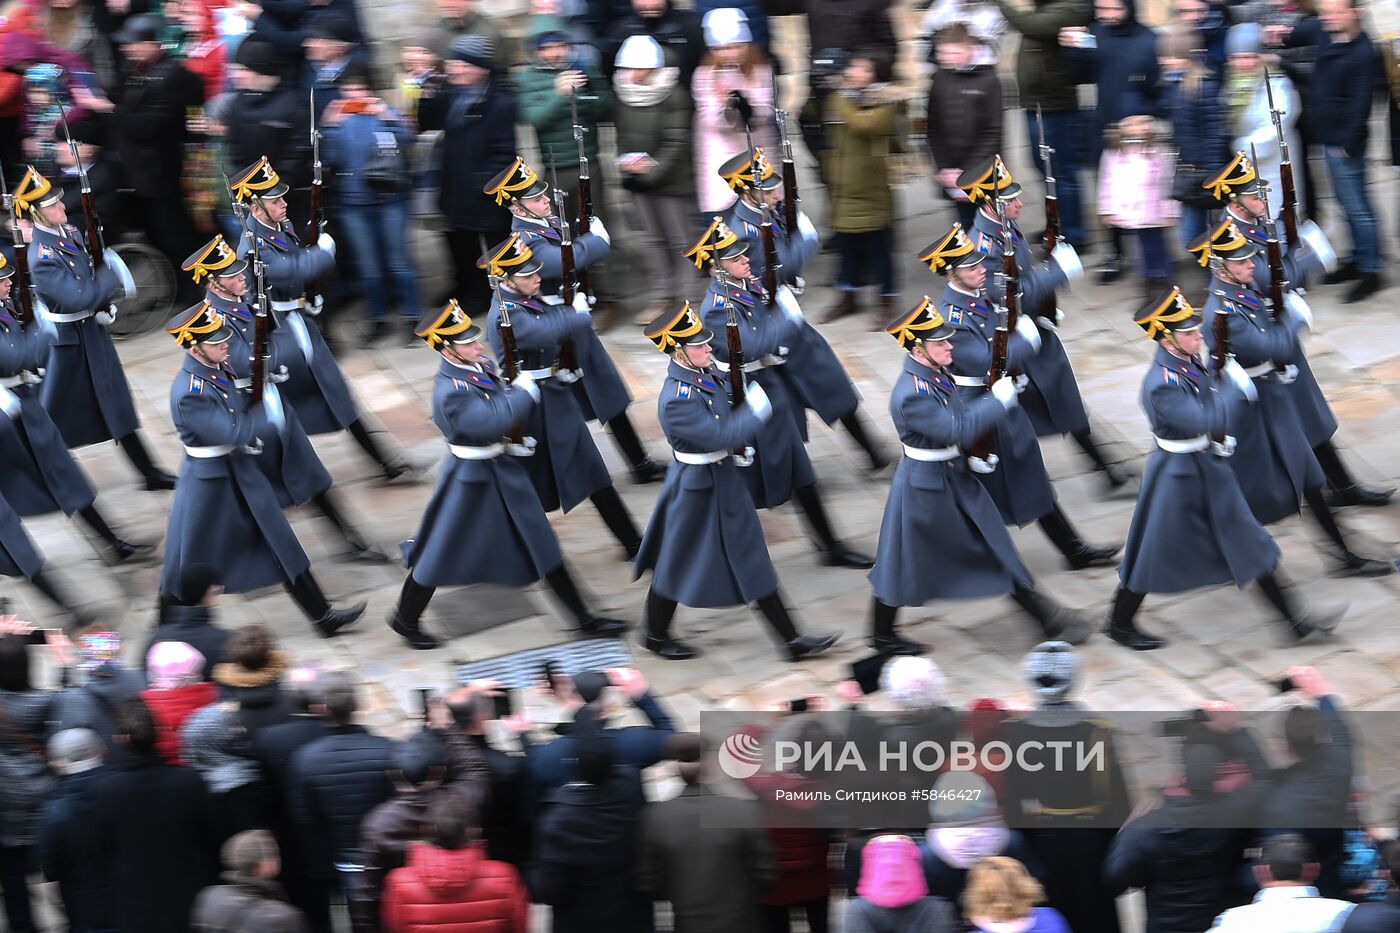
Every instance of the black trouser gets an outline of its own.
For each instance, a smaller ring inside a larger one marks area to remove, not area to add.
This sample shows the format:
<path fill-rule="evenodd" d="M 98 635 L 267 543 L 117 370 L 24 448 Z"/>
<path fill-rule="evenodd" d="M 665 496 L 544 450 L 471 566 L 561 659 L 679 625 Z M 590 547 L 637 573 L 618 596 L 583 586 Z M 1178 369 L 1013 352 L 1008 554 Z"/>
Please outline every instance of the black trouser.
<path fill-rule="evenodd" d="M 453 262 L 455 277 L 452 295 L 465 308 L 487 308 L 493 294 L 485 271 L 477 268 L 477 261 L 483 253 L 482 244 L 483 238 L 488 249 L 505 240 L 510 234 L 510 226 L 484 232 L 450 229 L 443 232 Z"/>
<path fill-rule="evenodd" d="M 790 933 L 792 913 L 799 910 L 805 913 L 809 933 L 826 933 L 829 929 L 829 898 L 823 897 L 797 904 L 777 906 L 767 905 L 762 906 L 765 933 Z"/>
<path fill-rule="evenodd" d="M 664 640 L 670 637 L 670 627 L 678 605 L 677 601 L 659 594 L 653 588 L 648 590 L 645 607 L 645 621 L 647 637 Z M 755 607 L 784 644 L 794 641 L 800 636 L 783 602 L 780 590 L 770 594 L 757 600 Z"/>
<path fill-rule="evenodd" d="M 0 846 L 0 894 L 4 900 L 4 908 L 10 933 L 31 933 L 35 930 L 28 887 L 28 876 L 32 869 L 35 854 L 33 846 Z"/>
<path fill-rule="evenodd" d="M 358 418 L 347 426 L 347 430 L 362 451 L 381 467 L 386 476 L 394 475 L 398 467 L 390 458 L 375 436 L 364 422 L 363 418 Z"/>
<path fill-rule="evenodd" d="M 1277 568 L 1276 567 L 1255 580 L 1261 594 L 1290 624 L 1298 620 L 1300 615 L 1300 607 L 1285 590 Z M 1132 623 L 1144 600 L 1146 594 L 1130 590 L 1120 585 L 1115 594 L 1111 610 L 1110 620 L 1114 627 L 1122 629 L 1132 627 Z"/>
<path fill-rule="evenodd" d="M 172 179 L 172 189 L 159 196 L 138 195 L 137 200 L 141 221 L 150 244 L 171 262 L 176 282 L 176 300 L 182 308 L 202 299 L 202 290 L 195 285 L 190 277 L 180 272 L 182 264 L 192 251 L 200 245 L 201 237 L 195 228 L 179 190 L 178 179 Z"/>

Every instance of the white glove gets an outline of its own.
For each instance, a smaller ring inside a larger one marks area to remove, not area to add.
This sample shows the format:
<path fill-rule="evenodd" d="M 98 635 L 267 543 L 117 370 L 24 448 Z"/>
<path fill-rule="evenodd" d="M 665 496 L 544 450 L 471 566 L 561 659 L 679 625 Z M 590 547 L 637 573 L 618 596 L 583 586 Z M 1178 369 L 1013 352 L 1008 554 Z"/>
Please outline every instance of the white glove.
<path fill-rule="evenodd" d="M 576 291 L 572 305 L 576 312 L 587 315 L 591 313 L 591 310 L 587 295 L 581 291 Z"/>
<path fill-rule="evenodd" d="M 973 472 L 983 474 L 991 474 L 995 471 L 999 462 L 999 458 L 996 454 L 992 453 L 984 460 L 974 456 L 967 457 L 969 467 Z"/>
<path fill-rule="evenodd" d="M 806 285 L 806 280 L 801 276 L 795 276 L 792 282 L 787 286 L 795 296 L 799 296 L 805 293 Z"/>
<path fill-rule="evenodd" d="M 1326 235 L 1314 221 L 1308 219 L 1299 228 L 1299 237 L 1314 252 L 1326 271 L 1330 272 L 1335 270 L 1337 263 L 1336 253 Z"/>
<path fill-rule="evenodd" d="M 1014 383 L 1016 390 L 1018 396 L 1023 393 L 1029 384 L 1029 379 L 1026 374 L 1022 373 L 1011 377 Z"/>
<path fill-rule="evenodd" d="M 1223 442 L 1211 441 L 1211 450 L 1217 457 L 1226 458 L 1232 456 L 1235 451 L 1237 444 L 1237 439 L 1233 436 L 1227 435 Z"/>
<path fill-rule="evenodd" d="M 0 385 L 0 412 L 2 412 L 12 420 L 18 419 L 20 417 L 22 406 L 18 396 L 6 387 Z"/>
<path fill-rule="evenodd" d="M 279 384 L 288 381 L 289 377 L 289 373 L 286 365 L 280 365 L 276 371 L 268 375 L 269 381 L 275 384 Z"/>
<path fill-rule="evenodd" d="M 33 370 L 26 370 L 20 373 L 20 377 L 23 383 L 27 385 L 35 385 L 41 383 L 46 371 L 43 367 Z"/>
<path fill-rule="evenodd" d="M 775 301 L 776 305 L 789 319 L 801 322 L 804 318 L 803 311 L 789 287 L 785 285 L 780 285 L 777 290 Z"/>
<path fill-rule="evenodd" d="M 819 239 L 819 233 L 810 219 L 804 212 L 799 211 L 797 218 L 797 228 L 802 237 L 810 241 L 815 241 Z"/>
<path fill-rule="evenodd" d="M 1018 315 L 1015 327 L 1016 333 L 1029 343 L 1034 351 L 1039 352 L 1042 342 L 1042 337 L 1037 326 L 1029 315 Z"/>
<path fill-rule="evenodd" d="M 761 421 L 765 422 L 771 417 L 773 410 L 772 404 L 762 386 L 757 383 L 751 383 L 747 386 L 745 402 L 754 414 L 758 416 Z"/>
<path fill-rule="evenodd" d="M 535 438 L 530 436 L 523 436 L 523 444 L 515 444 L 508 441 L 504 444 L 506 454 L 515 457 L 524 457 L 533 456 L 538 443 Z"/>
<path fill-rule="evenodd" d="M 1072 245 L 1067 242 L 1063 241 L 1055 246 L 1051 253 L 1051 257 L 1059 267 L 1069 281 L 1073 281 L 1083 276 L 1083 265 Z"/>
<path fill-rule="evenodd" d="M 269 386 L 265 388 L 262 403 L 265 412 L 270 423 L 274 425 L 280 434 L 286 431 L 286 419 L 285 412 L 280 395 L 274 388 Z"/>
<path fill-rule="evenodd" d="M 1314 322 L 1314 315 L 1306 300 L 1294 292 L 1287 292 L 1284 297 L 1285 310 L 1297 316 L 1302 321 L 1309 331 L 1313 330 Z"/>
<path fill-rule="evenodd" d="M 521 372 L 512 383 L 511 387 L 525 392 L 530 396 L 533 401 L 538 402 L 540 397 L 540 391 L 536 381 L 529 373 Z"/>
<path fill-rule="evenodd" d="M 313 317 L 318 316 L 322 313 L 324 306 L 324 295 L 318 293 L 313 301 L 304 306 L 303 311 Z"/>
<path fill-rule="evenodd" d="M 1296 380 L 1298 373 L 1298 367 L 1294 364 L 1286 364 L 1281 371 L 1276 371 L 1274 375 L 1275 379 L 1281 384 L 1287 385 L 1292 383 Z"/>
<path fill-rule="evenodd" d="M 110 248 L 103 251 L 104 258 L 109 266 L 113 269 L 119 280 L 125 297 L 130 299 L 136 295 L 136 287 L 133 276 L 123 259 Z"/>
<path fill-rule="evenodd" d="M 610 235 L 601 219 L 597 217 L 590 218 L 589 233 L 597 236 L 610 246 L 611 242 Z"/>
<path fill-rule="evenodd" d="M 1014 379 L 1010 377 L 1002 377 L 992 384 L 990 391 L 994 398 L 1009 410 L 1017 405 L 1017 392 Z"/>
<path fill-rule="evenodd" d="M 752 446 L 747 446 L 742 449 L 742 452 L 731 452 L 731 458 L 735 465 L 741 467 L 751 467 L 754 461 L 755 450 Z"/>
<path fill-rule="evenodd" d="M 318 237 L 316 244 L 319 248 L 334 257 L 336 253 L 336 242 L 332 236 L 326 232 L 322 232 Z"/>
<path fill-rule="evenodd" d="M 264 446 L 261 439 L 254 437 L 251 444 L 247 445 L 242 448 L 244 452 L 250 455 L 257 456 L 263 452 Z"/>
<path fill-rule="evenodd" d="M 1248 375 L 1233 355 L 1228 358 L 1224 368 L 1224 376 L 1238 388 L 1250 402 L 1257 401 L 1258 393 L 1252 379 Z"/>
<path fill-rule="evenodd" d="M 109 326 L 115 321 L 117 314 L 117 310 L 115 305 L 109 305 L 108 309 L 96 312 L 94 316 L 98 323 L 104 326 Z"/>

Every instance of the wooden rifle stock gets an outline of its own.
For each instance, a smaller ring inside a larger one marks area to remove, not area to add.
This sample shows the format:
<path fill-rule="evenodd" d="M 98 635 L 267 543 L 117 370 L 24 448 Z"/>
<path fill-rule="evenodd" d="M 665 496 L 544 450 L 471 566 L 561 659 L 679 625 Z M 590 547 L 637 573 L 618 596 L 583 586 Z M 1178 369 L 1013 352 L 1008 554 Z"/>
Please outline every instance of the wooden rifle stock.
<path fill-rule="evenodd" d="M 763 282 L 766 293 L 766 307 L 770 310 L 776 306 L 779 264 L 776 242 L 770 211 L 765 202 L 763 210 L 763 221 L 760 229 L 765 261 Z"/>
<path fill-rule="evenodd" d="M 784 186 L 783 217 L 786 235 L 790 238 L 796 234 L 799 198 L 797 175 L 792 146 L 787 127 L 787 111 L 775 107 L 779 99 L 776 73 L 773 77 L 774 89 L 775 114 L 782 147 L 782 177 Z"/>
<path fill-rule="evenodd" d="M 260 258 L 254 258 L 254 270 L 257 289 L 257 305 L 254 321 L 254 337 L 251 361 L 251 386 L 250 401 L 253 406 L 259 404 L 264 398 L 267 375 L 266 368 L 270 353 L 270 307 L 267 293 L 265 268 Z"/>
<path fill-rule="evenodd" d="M 32 285 L 28 261 L 27 246 L 20 238 L 16 226 L 15 245 L 15 294 L 16 320 L 22 325 L 27 325 L 35 319 L 31 289 Z"/>
<path fill-rule="evenodd" d="M 571 89 L 570 96 L 572 131 L 576 141 L 579 166 L 579 174 L 577 194 L 578 210 L 576 218 L 576 229 L 579 234 L 589 233 L 591 228 L 591 220 L 594 215 L 594 205 L 591 189 L 591 178 L 589 162 L 586 156 L 584 137 L 586 130 L 579 121 L 577 106 L 577 91 Z M 586 295 L 592 294 L 586 270 L 576 270 L 578 289 Z"/>
<path fill-rule="evenodd" d="M 987 380 L 988 393 L 995 383 L 1006 376 L 1009 356 L 1009 309 L 1003 308 L 998 311 L 998 319 L 992 342 L 992 355 Z M 986 461 L 992 452 L 995 430 L 990 428 L 977 440 L 971 452 L 971 456 Z"/>
<path fill-rule="evenodd" d="M 105 249 L 105 243 L 103 235 L 103 229 L 97 211 L 95 197 L 90 188 L 85 185 L 81 193 L 81 204 L 83 209 L 90 256 L 95 271 L 106 266 Z"/>
<path fill-rule="evenodd" d="M 1281 214 L 1288 243 L 1291 249 L 1296 249 L 1301 242 L 1298 228 L 1297 213 L 1297 196 L 1293 173 L 1293 167 L 1290 161 L 1284 161 L 1280 166 L 1280 176 L 1283 200 Z"/>
<path fill-rule="evenodd" d="M 557 173 L 551 149 L 549 156 L 553 185 L 553 197 L 560 226 L 561 295 L 564 305 L 570 313 L 574 312 L 573 303 L 581 288 L 577 270 L 569 221 L 564 211 L 564 192 L 558 187 Z M 558 368 L 575 372 L 579 367 L 576 345 L 572 339 L 565 339 L 559 347 Z"/>
<path fill-rule="evenodd" d="M 1223 381 L 1225 368 L 1229 358 L 1229 333 L 1228 318 L 1223 306 L 1224 298 L 1223 294 L 1217 290 L 1217 296 L 1221 303 L 1212 322 L 1212 372 L 1214 380 L 1218 385 Z M 1211 435 L 1213 440 L 1218 443 L 1223 443 L 1227 437 L 1224 429 Z"/>
<path fill-rule="evenodd" d="M 746 396 L 746 387 L 744 369 L 745 360 L 741 334 L 735 309 L 732 302 L 722 299 L 726 305 L 726 332 L 729 360 L 729 372 L 731 407 L 736 409 L 745 403 Z"/>
<path fill-rule="evenodd" d="M 493 284 L 496 294 L 499 311 L 497 329 L 502 348 L 501 371 L 506 385 L 514 385 L 519 375 L 518 349 L 508 310 L 500 286 L 499 280 L 494 280 Z M 518 446 L 524 446 L 524 421 L 517 421 L 509 426 L 506 437 L 509 442 Z"/>

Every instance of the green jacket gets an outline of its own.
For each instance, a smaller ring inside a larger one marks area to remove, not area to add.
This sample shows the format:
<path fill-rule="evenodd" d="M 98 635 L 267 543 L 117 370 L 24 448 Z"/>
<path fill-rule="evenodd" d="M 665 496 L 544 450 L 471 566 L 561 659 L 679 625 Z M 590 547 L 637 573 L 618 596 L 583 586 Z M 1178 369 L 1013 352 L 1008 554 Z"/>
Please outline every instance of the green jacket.
<path fill-rule="evenodd" d="M 885 229 L 893 223 L 893 195 L 889 178 L 890 153 L 901 151 L 901 143 L 897 134 L 901 104 L 887 99 L 867 104 L 857 103 L 839 92 L 828 97 L 828 148 L 824 152 L 824 170 L 831 204 L 830 225 L 838 233 L 860 233 Z"/>
<path fill-rule="evenodd" d="M 623 186 L 629 190 L 656 196 L 687 198 L 694 202 L 696 195 L 695 172 L 693 162 L 692 128 L 694 112 L 689 96 L 685 89 L 677 85 L 660 102 L 650 106 L 631 106 L 618 99 L 614 118 L 618 153 L 645 152 L 657 163 L 648 173 L 636 174 L 619 171 Z"/>
<path fill-rule="evenodd" d="M 1084 26 L 1093 22 L 1092 6 L 1088 0 L 1034 0 L 1034 9 L 1026 10 L 1006 0 L 995 1 L 1011 27 L 1022 34 L 1016 73 L 1021 107 L 1031 113 L 1038 103 L 1046 113 L 1070 112 L 1078 109 L 1077 72 L 1066 59 L 1058 40 L 1059 29 L 1068 26 Z"/>
<path fill-rule="evenodd" d="M 571 164 L 576 159 L 577 148 L 572 129 L 570 96 L 558 94 L 553 83 L 561 70 L 581 70 L 588 76 L 588 87 L 577 92 L 578 122 L 588 130 L 584 136 L 585 155 L 595 162 L 598 154 L 598 123 L 610 117 L 614 101 L 611 87 L 594 65 L 574 63 L 559 69 L 548 68 L 535 57 L 530 65 L 515 75 L 516 103 L 519 117 L 535 128 L 541 152 L 545 154 L 552 150 L 559 165 Z M 534 16 L 527 40 L 533 48 L 534 35 L 560 28 L 556 16 Z"/>

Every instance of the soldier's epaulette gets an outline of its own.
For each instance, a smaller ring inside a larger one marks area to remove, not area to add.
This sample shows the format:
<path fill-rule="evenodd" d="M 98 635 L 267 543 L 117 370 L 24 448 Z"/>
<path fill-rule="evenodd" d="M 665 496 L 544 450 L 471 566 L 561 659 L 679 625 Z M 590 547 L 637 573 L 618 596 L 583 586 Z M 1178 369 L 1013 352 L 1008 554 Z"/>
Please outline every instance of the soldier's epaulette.
<path fill-rule="evenodd" d="M 692 395 L 692 387 L 690 384 L 682 382 L 678 382 L 677 387 L 676 397 L 684 399 L 689 399 Z"/>
<path fill-rule="evenodd" d="M 977 251 L 987 255 L 991 255 L 993 251 L 993 246 L 1000 246 L 999 241 L 993 241 L 984 231 L 978 231 L 978 235 L 975 247 Z"/>
<path fill-rule="evenodd" d="M 956 326 L 963 322 L 963 310 L 959 307 L 951 304 L 946 307 L 944 316 L 949 324 Z"/>
<path fill-rule="evenodd" d="M 43 260 L 55 258 L 55 253 L 53 249 L 46 244 L 40 243 L 37 250 L 39 259 Z"/>
<path fill-rule="evenodd" d="M 915 393 L 922 395 L 932 395 L 932 388 L 929 382 L 922 377 L 915 375 L 913 378 Z"/>
<path fill-rule="evenodd" d="M 200 377 L 193 373 L 189 373 L 189 392 L 196 394 L 202 394 L 205 383 Z"/>

